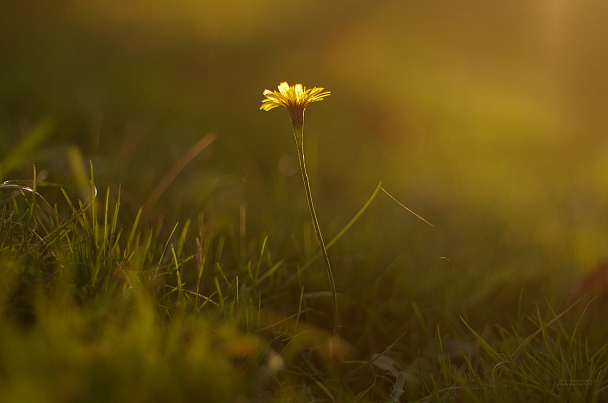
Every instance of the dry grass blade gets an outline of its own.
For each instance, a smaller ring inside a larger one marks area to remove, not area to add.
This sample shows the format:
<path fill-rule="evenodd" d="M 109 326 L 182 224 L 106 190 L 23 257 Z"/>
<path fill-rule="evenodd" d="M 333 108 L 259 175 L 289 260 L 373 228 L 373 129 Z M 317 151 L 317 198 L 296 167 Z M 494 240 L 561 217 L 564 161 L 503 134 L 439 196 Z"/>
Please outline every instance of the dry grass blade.
<path fill-rule="evenodd" d="M 217 137 L 216 133 L 210 132 L 190 148 L 172 167 L 164 176 L 150 194 L 145 203 L 145 205 L 149 208 L 153 207 L 171 184 L 186 166 L 198 155 L 205 149 L 214 142 Z"/>

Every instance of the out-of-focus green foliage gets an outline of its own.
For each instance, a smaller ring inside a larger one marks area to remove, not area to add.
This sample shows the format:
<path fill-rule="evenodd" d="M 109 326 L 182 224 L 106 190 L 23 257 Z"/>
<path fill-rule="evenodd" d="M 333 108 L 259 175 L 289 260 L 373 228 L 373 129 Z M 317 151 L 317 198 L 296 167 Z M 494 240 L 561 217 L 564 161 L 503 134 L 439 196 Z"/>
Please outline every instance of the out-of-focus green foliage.
<path fill-rule="evenodd" d="M 445 387 L 470 387 L 461 398 L 497 399 L 489 384 L 531 387 L 540 401 L 552 397 L 597 398 L 603 369 L 592 365 L 601 354 L 601 329 L 593 329 L 603 305 L 570 313 L 563 328 L 542 327 L 572 303 L 579 277 L 607 257 L 608 234 L 607 129 L 608 54 L 603 51 L 608 5 L 600 0 L 464 2 L 344 1 L 129 1 L 28 1 L 0 3 L 0 163 L 2 223 L 0 230 L 0 301 L 2 310 L 0 375 L 3 397 L 11 401 L 90 399 L 102 390 L 104 398 L 145 401 L 190 398 L 202 388 L 222 402 L 269 394 L 285 400 L 321 398 L 391 400 L 404 385 L 408 398 L 445 397 Z M 300 181 L 288 115 L 260 113 L 262 91 L 283 81 L 327 88 L 333 96 L 307 111 L 305 132 L 307 161 L 320 221 L 327 239 L 336 235 L 361 208 L 380 181 L 398 199 L 437 226 L 431 229 L 381 194 L 330 252 L 345 321 L 341 334 L 356 352 L 350 364 L 333 365 L 328 347 L 324 273 L 314 266 L 302 274 L 299 270 L 316 252 Z M 551 346 L 516 359 L 511 354 L 538 328 L 545 330 L 534 341 Z M 558 382 L 592 375 L 597 382 L 583 390 Z M 277 351 L 288 370 L 275 377 L 270 351 Z M 587 354 L 578 329 L 584 329 L 599 355 Z M 388 360 L 376 365 L 369 360 L 396 342 Z M 470 328 L 492 343 L 484 350 Z M 564 358 L 563 345 L 573 349 L 576 362 Z M 89 178 L 99 193 L 92 203 Z M 301 321 L 310 336 L 299 339 Z M 543 378 L 541 367 L 555 371 Z"/>
<path fill-rule="evenodd" d="M 281 80 L 323 86 L 333 91 L 332 100 L 307 117 L 307 133 L 313 184 L 327 209 L 321 216 L 341 222 L 357 209 L 379 181 L 420 212 L 436 219 L 440 236 L 447 236 L 445 254 L 457 255 L 469 247 L 451 238 L 456 228 L 468 238 L 480 233 L 474 221 L 499 223 L 499 233 L 486 234 L 505 248 L 518 248 L 523 240 L 537 243 L 547 259 L 567 260 L 584 271 L 605 256 L 604 210 L 608 189 L 602 175 L 607 162 L 603 150 L 608 123 L 605 118 L 606 57 L 601 48 L 604 2 L 587 0 L 584 7 L 573 2 L 413 3 L 397 2 L 296 2 L 287 7 L 278 1 L 184 2 L 83 2 L 66 0 L 49 5 L 36 1 L 2 4 L 1 66 L 0 109 L 3 154 L 17 146 L 40 120 L 50 117 L 56 126 L 44 149 L 19 160 L 25 172 L 36 161 L 58 180 L 64 169 L 60 148 L 72 143 L 81 148 L 85 158 L 94 160 L 100 181 L 123 184 L 134 200 L 144 202 L 166 172 L 199 139 L 213 131 L 219 139 L 192 162 L 166 192 L 158 209 L 189 216 L 217 201 L 230 216 L 244 203 L 256 208 L 256 217 L 277 217 L 281 211 L 302 210 L 297 176 L 286 176 L 295 162 L 287 120 L 258 112 L 262 89 L 275 87 Z M 288 200 L 278 201 L 287 190 Z"/>

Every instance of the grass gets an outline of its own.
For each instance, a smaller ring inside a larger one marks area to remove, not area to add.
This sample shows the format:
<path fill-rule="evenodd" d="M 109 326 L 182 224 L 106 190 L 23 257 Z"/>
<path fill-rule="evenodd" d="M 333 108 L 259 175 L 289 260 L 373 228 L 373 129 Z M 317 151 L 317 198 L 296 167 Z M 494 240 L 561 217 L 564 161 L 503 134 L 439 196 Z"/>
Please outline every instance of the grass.
<path fill-rule="evenodd" d="M 88 5 L 67 1 L 58 6 L 12 2 L 0 5 L 3 59 L 0 99 L 0 402 L 158 401 L 253 402 L 607 401 L 606 294 L 579 295 L 580 276 L 606 257 L 608 188 L 605 179 L 605 101 L 597 90 L 605 80 L 598 52 L 580 45 L 602 37 L 579 13 L 564 13 L 563 43 L 542 44 L 547 24 L 538 24 L 542 7 L 513 3 L 448 9 L 432 2 L 391 2 L 368 5 L 304 2 L 285 8 L 270 2 L 243 9 L 214 2 Z M 262 88 L 282 79 L 327 85 L 333 96 L 307 118 L 307 168 L 319 223 L 324 236 L 337 291 L 334 301 L 299 177 L 287 120 L 258 111 Z M 410 215 L 406 205 L 434 224 L 433 228 Z M 341 328 L 334 333 L 337 304 Z"/>
<path fill-rule="evenodd" d="M 245 211 L 241 211 L 240 222 L 206 222 L 196 231 L 189 220 L 182 224 L 156 224 L 144 218 L 143 207 L 134 212 L 124 212 L 121 191 L 98 190 L 92 165 L 87 179 L 73 177 L 78 186 L 69 191 L 58 184 L 35 180 L 10 180 L 1 185 L 2 215 L 0 230 L 1 310 L 0 343 L 0 400 L 13 402 L 126 401 L 289 401 L 547 401 L 604 401 L 607 396 L 605 322 L 601 320 L 606 302 L 585 297 L 574 302 L 542 300 L 544 295 L 555 295 L 557 290 L 542 283 L 542 277 L 525 281 L 498 271 L 491 276 L 475 270 L 457 271 L 444 262 L 417 274 L 411 268 L 403 272 L 405 255 L 397 256 L 390 264 L 373 273 L 360 268 L 363 262 L 336 259 L 337 271 L 357 273 L 340 287 L 339 299 L 343 326 L 340 336 L 332 333 L 332 294 L 324 291 L 323 271 L 307 242 L 314 244 L 311 227 L 303 227 L 308 241 L 296 248 L 303 251 L 305 260 L 299 261 L 288 251 L 274 246 L 271 236 L 247 233 Z M 347 238 L 379 202 L 380 184 L 355 216 L 326 244 L 330 252 Z M 71 171 L 81 176 L 86 166 L 73 157 Z"/>

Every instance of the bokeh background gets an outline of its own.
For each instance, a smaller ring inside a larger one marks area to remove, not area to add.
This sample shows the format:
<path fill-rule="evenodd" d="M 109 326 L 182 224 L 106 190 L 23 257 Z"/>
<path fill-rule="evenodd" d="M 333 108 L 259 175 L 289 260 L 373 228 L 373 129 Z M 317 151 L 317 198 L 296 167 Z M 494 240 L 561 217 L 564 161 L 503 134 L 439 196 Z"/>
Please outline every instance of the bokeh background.
<path fill-rule="evenodd" d="M 0 160 L 5 162 L 1 180 L 31 179 L 33 163 L 48 181 L 68 184 L 73 180 L 68 150 L 79 149 L 84 161 L 92 160 L 98 187 L 122 188 L 123 208 L 134 210 L 147 203 L 150 220 L 162 215 L 168 223 L 191 219 L 201 228 L 210 220 L 239 223 L 246 211 L 248 234 L 266 234 L 276 250 L 290 244 L 308 217 L 288 117 L 284 110 L 259 111 L 263 89 L 274 89 L 282 81 L 324 87 L 333 92 L 329 98 L 308 108 L 305 129 L 307 157 L 320 220 L 328 238 L 333 237 L 363 205 L 380 181 L 396 198 L 436 225 L 431 229 L 380 193 L 364 219 L 331 251 L 336 259 L 350 259 L 367 267 L 415 263 L 417 276 L 428 269 L 494 272 L 541 281 L 583 274 L 607 257 L 608 225 L 608 53 L 604 44 L 608 34 L 608 3 L 600 0 L 416 1 L 225 0 L 89 1 L 62 0 L 52 1 L 3 1 L 0 5 Z M 155 201 L 148 198 L 172 167 L 202 138 L 211 133 L 216 139 L 181 171 Z M 37 144 L 14 160 L 15 149 L 38 130 Z M 349 273 L 339 273 L 339 287 L 349 280 Z"/>

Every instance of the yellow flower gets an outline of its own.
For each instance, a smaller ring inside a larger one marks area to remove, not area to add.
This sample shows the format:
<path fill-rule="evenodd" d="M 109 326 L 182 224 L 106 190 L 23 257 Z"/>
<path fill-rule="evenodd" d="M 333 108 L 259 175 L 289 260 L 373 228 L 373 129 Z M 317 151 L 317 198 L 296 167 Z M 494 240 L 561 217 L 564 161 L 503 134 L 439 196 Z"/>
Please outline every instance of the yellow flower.
<path fill-rule="evenodd" d="M 326 91 L 321 87 L 315 87 L 308 89 L 301 84 L 291 86 L 286 82 L 282 82 L 278 87 L 278 91 L 265 90 L 263 94 L 266 98 L 262 100 L 261 110 L 267 111 L 277 107 L 285 107 L 289 112 L 293 126 L 303 126 L 303 116 L 304 110 L 308 104 L 319 101 L 330 95 L 330 91 Z"/>
<path fill-rule="evenodd" d="M 282 82 L 278 87 L 278 91 L 265 90 L 262 94 L 266 97 L 262 101 L 261 110 L 267 111 L 277 107 L 283 107 L 287 109 L 289 113 L 297 148 L 298 158 L 309 209 L 315 230 L 316 236 L 321 250 L 325 258 L 326 264 L 326 268 L 331 292 L 333 296 L 334 326 L 334 333 L 337 337 L 339 329 L 339 317 L 337 297 L 335 283 L 328 254 L 322 236 L 315 210 L 308 176 L 306 168 L 304 153 L 304 138 L 303 134 L 304 110 L 308 104 L 319 101 L 330 95 L 330 91 L 324 91 L 324 88 L 313 87 L 312 89 L 307 89 L 301 83 L 291 87 L 287 82 Z"/>

